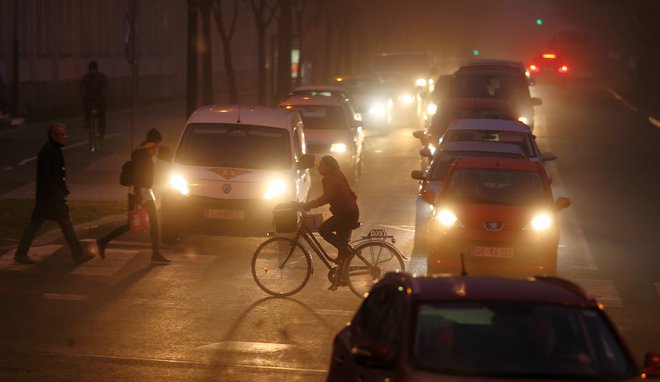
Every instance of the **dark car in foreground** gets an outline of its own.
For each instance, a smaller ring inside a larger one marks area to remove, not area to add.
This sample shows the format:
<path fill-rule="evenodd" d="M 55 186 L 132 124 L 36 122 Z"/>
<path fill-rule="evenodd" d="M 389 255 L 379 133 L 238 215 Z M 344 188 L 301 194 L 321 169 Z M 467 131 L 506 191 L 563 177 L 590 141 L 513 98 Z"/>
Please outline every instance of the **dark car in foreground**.
<path fill-rule="evenodd" d="M 328 381 L 611 381 L 640 381 L 645 377 L 659 377 L 660 355 L 648 352 L 644 369 L 639 369 L 630 350 L 601 305 L 577 285 L 567 280 L 553 277 L 536 277 L 524 279 L 514 279 L 491 276 L 451 276 L 423 277 L 400 273 L 389 273 L 374 286 L 350 323 L 335 336 Z"/>

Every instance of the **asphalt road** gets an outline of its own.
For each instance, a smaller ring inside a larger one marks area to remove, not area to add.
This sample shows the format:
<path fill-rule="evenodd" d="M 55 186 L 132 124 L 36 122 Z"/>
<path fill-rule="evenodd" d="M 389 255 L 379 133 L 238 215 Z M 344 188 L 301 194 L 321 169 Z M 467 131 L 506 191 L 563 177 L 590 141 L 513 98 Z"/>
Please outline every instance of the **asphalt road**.
<path fill-rule="evenodd" d="M 145 235 L 127 235 L 107 249 L 107 260 L 96 259 L 75 269 L 62 242 L 38 242 L 33 255 L 41 261 L 36 266 L 13 264 L 10 249 L 0 253 L 0 379 L 25 380 L 139 380 L 324 381 L 333 335 L 350 319 L 360 301 L 348 291 L 327 292 L 326 270 L 321 262 L 315 262 L 315 275 L 303 291 L 289 299 L 270 298 L 256 286 L 250 274 L 250 256 L 262 239 L 187 235 L 177 246 L 165 248 L 164 253 L 174 260 L 171 266 L 150 267 L 147 241 Z M 537 110 L 536 136 L 542 149 L 557 152 L 559 159 L 549 165 L 555 196 L 569 196 L 574 204 L 561 213 L 561 242 L 559 250 L 559 275 L 577 281 L 602 300 L 640 360 L 645 350 L 660 350 L 660 222 L 660 131 L 602 89 L 584 83 L 559 87 L 537 86 L 532 91 L 545 101 Z M 412 126 L 401 126 L 388 136 L 368 138 L 363 178 L 357 188 L 364 229 L 385 228 L 398 236 L 397 244 L 408 256 L 412 251 L 416 182 L 410 178 L 410 170 L 418 168 L 418 143 L 412 136 Z M 119 167 L 129 154 L 128 112 L 111 113 L 105 151 L 93 155 L 84 150 L 84 131 L 79 129 L 80 121 L 71 121 L 70 147 L 66 150 L 72 198 L 125 198 L 122 189 L 116 185 Z M 30 161 L 45 138 L 42 125 L 0 132 L 0 166 L 4 180 L 0 185 L 0 198 L 30 196 L 35 161 Z M 160 127 L 167 144 L 173 145 L 184 120 L 182 104 L 141 108 L 136 141 L 150 127 Z M 414 257 L 405 265 L 414 272 L 425 272 L 425 257 Z M 87 232 L 87 238 L 104 233 L 111 227 L 103 225 Z M 318 181 L 312 193 L 319 193 Z"/>

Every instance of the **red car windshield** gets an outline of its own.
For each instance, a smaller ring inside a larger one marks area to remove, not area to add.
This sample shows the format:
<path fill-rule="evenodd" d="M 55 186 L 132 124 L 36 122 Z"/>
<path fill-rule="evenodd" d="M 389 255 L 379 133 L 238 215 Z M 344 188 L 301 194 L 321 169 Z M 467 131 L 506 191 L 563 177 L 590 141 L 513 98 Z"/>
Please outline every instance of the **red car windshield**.
<path fill-rule="evenodd" d="M 446 196 L 457 201 L 478 204 L 532 205 L 547 203 L 546 191 L 541 177 L 538 173 L 503 169 L 484 169 L 467 168 L 454 170 L 446 190 Z"/>

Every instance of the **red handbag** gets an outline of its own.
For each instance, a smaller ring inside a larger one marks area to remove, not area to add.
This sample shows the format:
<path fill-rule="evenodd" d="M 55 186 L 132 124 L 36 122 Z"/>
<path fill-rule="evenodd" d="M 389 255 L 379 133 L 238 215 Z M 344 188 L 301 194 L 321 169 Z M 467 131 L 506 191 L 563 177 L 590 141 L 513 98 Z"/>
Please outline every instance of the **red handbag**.
<path fill-rule="evenodd" d="M 147 212 L 145 208 L 139 206 L 129 211 L 128 216 L 129 221 L 130 225 L 130 232 L 135 233 L 144 232 L 149 230 L 149 217 Z"/>

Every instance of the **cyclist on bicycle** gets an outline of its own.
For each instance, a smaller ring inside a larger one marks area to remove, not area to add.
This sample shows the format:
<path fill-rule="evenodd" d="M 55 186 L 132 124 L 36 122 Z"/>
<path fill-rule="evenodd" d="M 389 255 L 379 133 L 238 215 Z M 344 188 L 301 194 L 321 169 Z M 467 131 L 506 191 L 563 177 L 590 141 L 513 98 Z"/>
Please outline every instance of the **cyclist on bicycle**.
<path fill-rule="evenodd" d="M 329 203 L 332 216 L 324 221 L 318 228 L 319 234 L 329 243 L 338 249 L 338 262 L 346 258 L 348 254 L 348 243 L 353 229 L 357 227 L 359 216 L 359 209 L 356 201 L 357 197 L 351 189 L 345 176 L 340 170 L 339 164 L 335 158 L 331 156 L 324 156 L 319 160 L 318 170 L 322 178 L 323 194 L 314 200 L 301 204 L 301 208 L 306 210 L 322 206 Z"/>
<path fill-rule="evenodd" d="M 97 62 L 93 60 L 88 63 L 88 73 L 83 76 L 80 83 L 80 93 L 84 108 L 84 114 L 85 128 L 89 128 L 91 113 L 93 108 L 96 108 L 98 117 L 98 124 L 100 139 L 103 140 L 105 128 L 105 117 L 107 94 L 107 80 L 105 74 L 99 71 Z"/>

